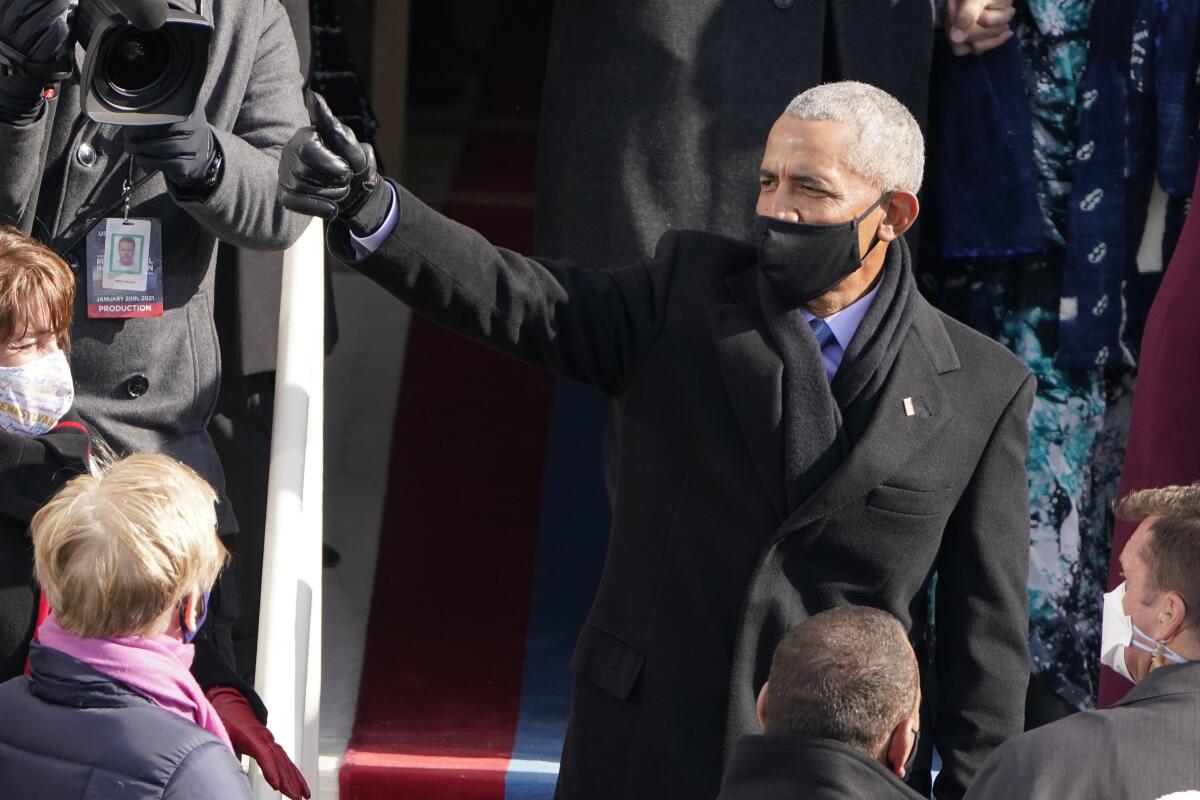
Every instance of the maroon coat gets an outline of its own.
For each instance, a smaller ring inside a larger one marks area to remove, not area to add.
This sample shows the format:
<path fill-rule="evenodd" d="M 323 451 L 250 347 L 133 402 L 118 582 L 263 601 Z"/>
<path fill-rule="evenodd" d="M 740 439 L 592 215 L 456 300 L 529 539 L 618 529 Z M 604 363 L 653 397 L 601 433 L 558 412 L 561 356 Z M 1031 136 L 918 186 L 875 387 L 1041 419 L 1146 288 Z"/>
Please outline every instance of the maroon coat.
<path fill-rule="evenodd" d="M 1200 213 L 1189 214 L 1164 278 L 1152 305 L 1143 336 L 1139 372 L 1135 389 L 1129 436 L 1119 496 L 1144 488 L 1193 483 L 1200 479 L 1200 427 L 1194 424 L 1195 409 L 1200 398 L 1200 362 L 1195 356 L 1200 334 L 1200 258 Z M 1107 706 L 1124 696 L 1132 685 L 1107 667 L 1101 667 L 1100 706 Z M 1109 590 L 1120 584 L 1119 556 L 1135 526 L 1118 521 L 1114 531 L 1109 573 Z M 1200 175 L 1192 196 L 1191 208 L 1196 209 L 1200 199 Z"/>

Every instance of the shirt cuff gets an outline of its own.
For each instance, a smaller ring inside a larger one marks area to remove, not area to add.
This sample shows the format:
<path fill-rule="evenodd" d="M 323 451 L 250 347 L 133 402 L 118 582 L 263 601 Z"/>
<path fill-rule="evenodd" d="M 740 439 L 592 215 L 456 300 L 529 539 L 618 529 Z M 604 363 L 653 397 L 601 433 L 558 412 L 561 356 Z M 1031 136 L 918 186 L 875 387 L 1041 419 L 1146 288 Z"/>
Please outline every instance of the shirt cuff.
<path fill-rule="evenodd" d="M 386 183 L 391 196 L 391 201 L 388 213 L 384 221 L 377 231 L 365 237 L 361 238 L 349 232 L 351 247 L 357 259 L 362 259 L 374 253 L 393 232 L 398 222 L 399 214 L 399 201 L 395 189 L 391 184 Z"/>

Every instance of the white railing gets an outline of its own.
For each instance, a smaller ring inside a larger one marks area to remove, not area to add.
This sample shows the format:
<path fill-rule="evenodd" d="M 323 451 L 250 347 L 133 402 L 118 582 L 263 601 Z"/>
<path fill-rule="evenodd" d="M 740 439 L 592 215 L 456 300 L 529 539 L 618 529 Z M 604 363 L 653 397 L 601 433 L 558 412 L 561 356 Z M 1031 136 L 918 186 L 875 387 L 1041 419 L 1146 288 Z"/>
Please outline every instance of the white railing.
<path fill-rule="evenodd" d="M 325 290 L 323 224 L 314 219 L 299 240 L 284 255 L 279 332 L 279 343 L 271 449 L 255 687 L 270 711 L 269 726 L 279 744 L 300 767 L 316 799 L 319 791 L 319 718 L 321 671 L 322 566 L 323 413 Z M 251 778 L 257 800 L 279 798 L 254 767 Z"/>

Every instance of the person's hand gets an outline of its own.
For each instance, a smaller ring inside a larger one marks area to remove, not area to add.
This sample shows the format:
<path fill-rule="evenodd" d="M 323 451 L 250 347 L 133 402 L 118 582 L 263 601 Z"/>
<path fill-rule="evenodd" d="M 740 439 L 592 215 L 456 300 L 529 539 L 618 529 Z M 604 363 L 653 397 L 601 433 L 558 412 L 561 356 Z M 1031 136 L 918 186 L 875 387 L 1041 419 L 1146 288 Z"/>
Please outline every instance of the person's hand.
<path fill-rule="evenodd" d="M 311 797 L 311 792 L 304 776 L 274 739 L 273 735 L 258 719 L 248 701 L 234 688 L 223 686 L 209 688 L 207 696 L 224 724 L 236 752 L 240 755 L 249 755 L 258 765 L 267 783 L 274 789 L 295 800 L 300 800 Z"/>
<path fill-rule="evenodd" d="M 323 97 L 314 92 L 309 94 L 309 111 L 313 124 L 296 132 L 281 154 L 279 170 L 279 200 L 285 207 L 297 212 L 330 220 L 338 218 L 346 222 L 355 235 L 364 237 L 378 230 L 390 210 L 391 193 L 380 179 L 373 149 L 368 145 L 359 142 L 351 130 L 335 117 Z"/>
<path fill-rule="evenodd" d="M 0 39 L 32 63 L 43 64 L 65 61 L 69 54 L 70 31 L 65 17 L 71 0 L 0 0 Z"/>
<path fill-rule="evenodd" d="M 161 171 L 173 186 L 185 189 L 214 188 L 217 176 L 210 175 L 210 169 L 217 154 L 217 145 L 213 131 L 206 118 L 203 106 L 199 104 L 189 119 L 174 124 L 124 128 L 125 148 L 139 167 L 148 172 Z"/>
<path fill-rule="evenodd" d="M 1015 13 L 1012 0 L 947 0 L 945 11 L 945 25 L 952 52 L 957 56 L 972 54 L 977 55 L 1001 46 L 1015 34 L 1009 25 Z"/>

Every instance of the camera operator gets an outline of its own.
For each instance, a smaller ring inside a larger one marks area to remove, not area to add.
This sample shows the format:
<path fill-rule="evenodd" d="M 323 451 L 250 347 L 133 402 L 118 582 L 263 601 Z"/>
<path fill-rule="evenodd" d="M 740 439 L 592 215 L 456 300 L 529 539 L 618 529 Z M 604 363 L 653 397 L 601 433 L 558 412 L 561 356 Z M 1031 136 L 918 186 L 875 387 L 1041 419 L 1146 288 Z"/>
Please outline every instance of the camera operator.
<path fill-rule="evenodd" d="M 280 0 L 242 0 L 222 3 L 170 0 L 170 8 L 199 15 L 212 25 L 208 67 L 192 117 L 170 125 L 128 127 L 94 122 L 82 110 L 87 87 L 81 85 L 83 47 L 67 16 L 71 0 L 0 0 L 0 41 L 32 63 L 72 63 L 72 76 L 53 86 L 31 76 L 0 76 L 0 221 L 18 222 L 34 213 L 33 234 L 54 248 L 73 269 L 78 289 L 71 343 L 78 411 L 119 452 L 166 452 L 195 469 L 220 492 L 219 531 L 230 550 L 236 550 L 237 523 L 226 499 L 221 465 L 206 429 L 218 396 L 220 357 L 211 313 L 216 240 L 258 250 L 285 249 L 299 236 L 308 220 L 284 209 L 275 199 L 279 151 L 296 129 L 307 124 L 295 40 Z M 293 797 L 308 794 L 302 778 L 264 726 L 267 710 L 234 668 L 230 631 L 238 612 L 235 577 L 227 573 L 213 590 L 207 623 L 198 639 L 193 673 L 212 699 L 239 751 L 255 757 L 270 784 Z M 106 318 L 89 317 L 88 274 L 99 262 L 87 249 L 96 229 L 121 217 L 154 220 L 162 266 L 145 269 L 161 293 L 161 316 Z"/>

